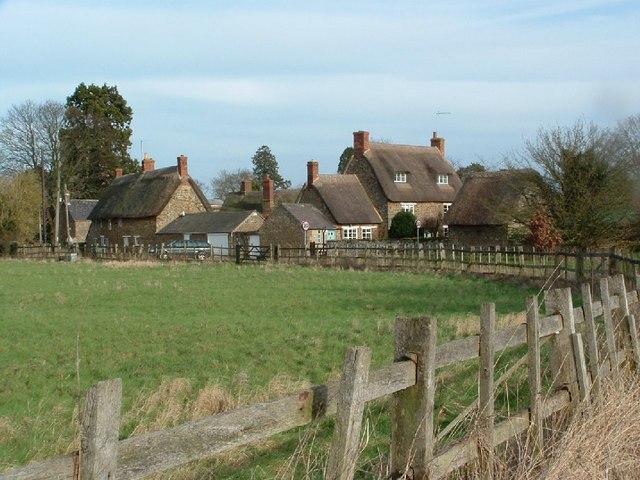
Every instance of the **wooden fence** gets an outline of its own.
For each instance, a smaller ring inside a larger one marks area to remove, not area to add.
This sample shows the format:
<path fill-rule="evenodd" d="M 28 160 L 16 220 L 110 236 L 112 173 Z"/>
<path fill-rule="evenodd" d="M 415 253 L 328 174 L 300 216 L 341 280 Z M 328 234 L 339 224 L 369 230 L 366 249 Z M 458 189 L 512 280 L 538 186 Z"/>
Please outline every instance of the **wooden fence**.
<path fill-rule="evenodd" d="M 310 264 L 348 268 L 393 269 L 424 269 L 457 272 L 499 274 L 537 278 L 562 278 L 573 281 L 591 280 L 622 272 L 630 280 L 640 273 L 640 257 L 628 253 L 624 255 L 617 251 L 580 253 L 575 251 L 543 252 L 521 246 L 509 247 L 469 247 L 447 243 L 430 242 L 426 243 L 382 242 L 357 242 L 355 243 L 331 243 L 321 248 L 313 246 L 309 249 L 274 246 L 272 258 L 280 262 L 296 264 Z"/>
<path fill-rule="evenodd" d="M 328 415 L 336 415 L 336 425 L 326 467 L 325 478 L 346 480 L 353 478 L 361 436 L 361 423 L 365 403 L 387 395 L 393 395 L 390 453 L 391 478 L 440 478 L 472 461 L 477 461 L 483 478 L 493 477 L 495 447 L 526 432 L 530 434 L 533 448 L 540 451 L 544 448 L 544 420 L 558 412 L 573 410 L 579 402 L 587 402 L 600 388 L 601 378 L 617 373 L 624 362 L 640 366 L 640 352 L 634 312 L 638 309 L 638 277 L 634 289 L 627 291 L 623 275 L 599 281 L 600 299 L 595 299 L 589 283 L 582 286 L 582 307 L 574 307 L 570 288 L 547 291 L 544 298 L 545 315 L 540 316 L 537 296 L 526 299 L 526 322 L 496 331 L 495 304 L 481 305 L 479 334 L 437 345 L 437 322 L 431 318 L 400 318 L 396 320 L 394 362 L 377 369 L 370 369 L 371 351 L 366 346 L 348 349 L 341 381 L 313 387 L 286 397 L 202 418 L 170 429 L 142 434 L 118 441 L 119 418 L 122 387 L 120 379 L 101 382 L 89 390 L 82 413 L 80 452 L 32 464 L 5 474 L 5 479 L 137 479 L 233 449 L 312 422 Z M 479 392 L 477 400 L 441 431 L 437 431 L 434 404 L 438 374 L 448 367 L 474 359 L 479 360 L 478 376 Z M 514 371 L 527 365 L 530 406 L 497 422 L 494 407 L 496 390 Z M 503 350 L 526 346 L 526 354 L 495 380 L 496 358 Z M 474 426 L 460 439 L 447 444 L 442 441 L 450 431 L 463 423 L 471 413 L 475 414 Z M 547 366 L 541 354 L 542 344 L 550 344 L 550 359 Z M 550 370 L 551 386 L 543 384 L 543 369 Z"/>

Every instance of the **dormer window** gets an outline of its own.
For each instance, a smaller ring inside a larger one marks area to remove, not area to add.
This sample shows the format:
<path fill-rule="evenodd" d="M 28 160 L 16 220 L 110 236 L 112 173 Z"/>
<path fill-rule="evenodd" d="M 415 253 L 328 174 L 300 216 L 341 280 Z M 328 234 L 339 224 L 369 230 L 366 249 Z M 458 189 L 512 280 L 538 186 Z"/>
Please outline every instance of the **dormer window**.
<path fill-rule="evenodd" d="M 407 173 L 405 172 L 395 172 L 395 176 L 394 181 L 396 183 L 406 183 L 407 179 Z"/>
<path fill-rule="evenodd" d="M 439 174 L 437 178 L 437 184 L 442 185 L 446 185 L 449 183 L 448 180 L 448 175 L 446 174 Z"/>

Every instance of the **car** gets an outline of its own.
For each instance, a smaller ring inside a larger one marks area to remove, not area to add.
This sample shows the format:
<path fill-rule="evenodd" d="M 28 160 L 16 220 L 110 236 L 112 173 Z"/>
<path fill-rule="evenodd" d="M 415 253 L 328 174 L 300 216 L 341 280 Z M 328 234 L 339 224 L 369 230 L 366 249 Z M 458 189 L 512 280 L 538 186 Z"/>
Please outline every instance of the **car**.
<path fill-rule="evenodd" d="M 190 257 L 202 261 L 211 256 L 211 246 L 207 241 L 186 239 L 188 240 L 174 240 L 157 250 L 158 256 L 162 259 L 170 259 L 176 257 Z"/>

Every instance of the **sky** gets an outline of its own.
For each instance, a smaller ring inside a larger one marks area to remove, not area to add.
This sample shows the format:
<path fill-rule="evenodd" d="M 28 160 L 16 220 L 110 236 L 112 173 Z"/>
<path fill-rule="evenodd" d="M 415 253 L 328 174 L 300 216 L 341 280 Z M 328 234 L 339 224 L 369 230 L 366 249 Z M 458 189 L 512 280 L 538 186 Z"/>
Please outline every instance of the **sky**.
<path fill-rule="evenodd" d="M 251 157 L 265 144 L 277 158 L 281 175 L 298 187 L 306 180 L 306 162 L 318 160 L 321 173 L 335 173 L 341 152 L 353 143 L 353 131 L 368 130 L 372 140 L 411 145 L 428 145 L 434 131 L 446 139 L 446 155 L 457 167 L 476 162 L 498 169 L 505 156 L 522 149 L 525 141 L 534 139 L 539 129 L 570 125 L 581 119 L 607 128 L 630 115 L 640 114 L 640 3 L 636 0 L 431 0 L 221 1 L 191 0 L 0 0 L 0 116 L 21 102 L 54 100 L 64 103 L 80 83 L 115 86 L 133 110 L 131 157 L 140 159 L 144 151 L 156 160 L 156 168 L 175 165 L 178 155 L 188 155 L 190 175 L 206 184 L 223 169 L 252 168 Z"/>

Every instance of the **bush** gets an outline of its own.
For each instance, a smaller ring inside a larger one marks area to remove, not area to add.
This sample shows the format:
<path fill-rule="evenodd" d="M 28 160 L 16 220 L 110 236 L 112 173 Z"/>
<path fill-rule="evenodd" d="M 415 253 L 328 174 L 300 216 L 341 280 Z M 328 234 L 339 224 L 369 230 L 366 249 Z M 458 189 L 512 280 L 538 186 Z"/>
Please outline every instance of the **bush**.
<path fill-rule="evenodd" d="M 392 220 L 389 232 L 389 238 L 406 238 L 416 236 L 416 217 L 412 212 L 401 211 L 394 216 Z"/>

